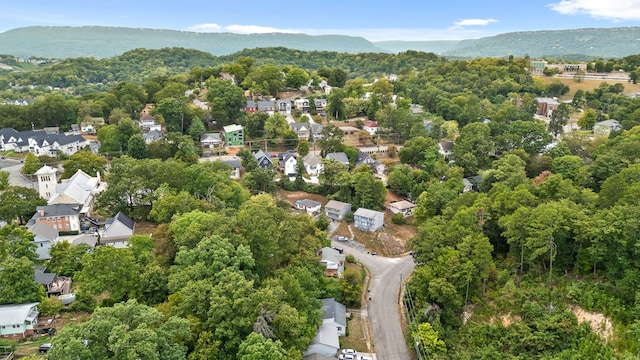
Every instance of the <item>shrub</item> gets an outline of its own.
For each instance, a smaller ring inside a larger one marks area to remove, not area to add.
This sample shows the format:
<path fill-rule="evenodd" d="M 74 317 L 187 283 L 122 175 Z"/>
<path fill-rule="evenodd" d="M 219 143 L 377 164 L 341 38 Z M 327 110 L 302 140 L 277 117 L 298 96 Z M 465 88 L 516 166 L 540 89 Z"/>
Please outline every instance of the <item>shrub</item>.
<path fill-rule="evenodd" d="M 403 214 L 399 213 L 392 215 L 392 222 L 395 224 L 402 225 L 407 223 L 405 218 L 404 218 Z"/>

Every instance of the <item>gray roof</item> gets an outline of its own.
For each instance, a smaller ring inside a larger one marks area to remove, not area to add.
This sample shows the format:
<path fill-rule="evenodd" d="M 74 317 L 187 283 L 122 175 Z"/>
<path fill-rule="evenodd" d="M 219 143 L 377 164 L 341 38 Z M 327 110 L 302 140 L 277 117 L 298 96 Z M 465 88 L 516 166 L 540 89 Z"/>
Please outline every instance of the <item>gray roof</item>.
<path fill-rule="evenodd" d="M 322 158 L 312 153 L 310 153 L 303 157 L 303 161 L 304 163 L 309 165 L 310 166 L 316 166 L 322 163 Z"/>
<path fill-rule="evenodd" d="M 34 306 L 38 306 L 39 302 L 32 303 L 23 304 L 7 305 L 0 305 L 0 326 L 8 326 L 20 324 L 24 324 L 25 320 L 29 318 L 34 318 L 33 314 L 31 310 Z M 37 316 L 37 310 L 35 315 Z"/>
<path fill-rule="evenodd" d="M 325 206 L 325 208 L 329 208 L 334 209 L 341 210 L 346 206 L 350 206 L 350 204 L 342 202 L 335 200 L 330 200 Z"/>
<path fill-rule="evenodd" d="M 314 344 L 321 344 L 332 347 L 338 349 L 340 348 L 338 331 L 336 326 L 329 324 L 322 324 L 319 328 L 317 333 L 311 343 Z"/>
<path fill-rule="evenodd" d="M 349 165 L 349 161 L 347 155 L 343 152 L 333 152 L 335 153 L 330 153 L 326 155 L 325 159 L 333 159 L 347 166 Z"/>
<path fill-rule="evenodd" d="M 346 326 L 346 307 L 342 303 L 336 302 L 334 298 L 326 298 L 322 299 L 323 305 L 321 309 L 323 313 L 323 319 L 333 319 L 337 323 Z"/>
<path fill-rule="evenodd" d="M 357 216 L 372 219 L 381 216 L 384 218 L 384 213 L 364 208 L 358 208 L 354 214 L 354 216 Z"/>
<path fill-rule="evenodd" d="M 312 123 L 314 124 L 311 124 L 311 130 L 314 134 L 318 134 L 322 132 L 322 131 L 325 127 L 325 125 L 316 123 Z"/>
<path fill-rule="evenodd" d="M 37 235 L 45 239 L 53 241 L 57 238 L 59 234 L 58 230 L 52 227 L 40 222 L 36 222 L 36 223 L 28 229 L 35 235 Z"/>
<path fill-rule="evenodd" d="M 287 161 L 288 161 L 289 158 L 292 158 L 297 159 L 297 155 L 293 152 L 290 150 L 282 153 L 280 153 L 278 154 L 278 158 L 280 163 L 282 164 Z"/>
<path fill-rule="evenodd" d="M 112 225 L 116 221 L 121 223 L 131 230 L 133 230 L 135 226 L 135 222 L 124 214 L 124 213 L 120 212 L 116 214 L 116 216 L 112 218 L 108 218 L 104 223 L 108 226 L 107 227 Z"/>
<path fill-rule="evenodd" d="M 241 162 L 240 160 L 236 159 L 223 159 L 221 161 L 231 166 L 232 168 L 237 169 L 242 167 Z"/>
<path fill-rule="evenodd" d="M 294 123 L 290 123 L 290 127 L 295 131 L 298 132 L 303 130 L 310 131 L 310 126 L 308 123 L 300 122 L 292 122 Z"/>
<path fill-rule="evenodd" d="M 388 205 L 399 209 L 409 209 L 414 208 L 417 206 L 415 204 L 410 202 L 406 200 L 402 200 L 394 202 L 393 202 Z"/>
<path fill-rule="evenodd" d="M 308 199 L 301 199 L 303 200 L 298 200 L 295 202 L 304 206 L 304 207 L 311 208 L 319 206 L 323 205 L 321 204 L 323 203 L 314 200 Z"/>
<path fill-rule="evenodd" d="M 261 159 L 265 157 L 271 161 L 271 155 L 267 152 L 260 149 L 254 155 L 254 159 L 255 157 L 256 161 L 260 162 Z"/>
<path fill-rule="evenodd" d="M 39 206 L 36 208 L 36 212 L 33 216 L 33 219 L 38 219 L 38 218 L 58 216 L 78 215 L 82 209 L 82 204 L 52 204 L 54 205 Z M 44 209 L 44 216 L 40 216 L 40 209 Z"/>
<path fill-rule="evenodd" d="M 368 162 L 372 162 L 373 164 L 374 159 L 368 154 L 361 151 L 358 152 L 358 157 L 355 164 L 356 166 L 364 164 Z"/>
<path fill-rule="evenodd" d="M 452 151 L 453 149 L 454 144 L 453 141 L 449 140 L 447 141 L 440 142 L 440 144 L 441 148 L 445 151 Z"/>
<path fill-rule="evenodd" d="M 335 356 L 333 357 L 327 355 L 316 353 L 312 354 L 310 354 L 303 357 L 303 360 L 334 360 L 336 359 Z"/>
<path fill-rule="evenodd" d="M 34 279 L 37 283 L 42 285 L 47 286 L 52 283 L 56 276 L 56 273 L 50 273 L 35 271 L 34 274 Z"/>

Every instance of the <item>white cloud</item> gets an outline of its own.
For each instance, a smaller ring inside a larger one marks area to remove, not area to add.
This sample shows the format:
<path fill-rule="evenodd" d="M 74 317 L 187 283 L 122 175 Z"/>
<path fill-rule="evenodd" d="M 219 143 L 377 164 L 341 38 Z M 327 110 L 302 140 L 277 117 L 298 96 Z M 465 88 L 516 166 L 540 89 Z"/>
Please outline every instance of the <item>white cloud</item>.
<path fill-rule="evenodd" d="M 281 29 L 256 25 L 230 25 L 225 27 L 225 30 L 232 32 L 239 33 L 247 34 L 264 33 L 296 33 L 301 32 L 287 29 Z"/>
<path fill-rule="evenodd" d="M 607 1 L 597 0 L 563 0 L 558 3 L 553 3 L 546 5 L 553 10 L 564 15 L 588 15 L 594 18 L 607 19 L 615 21 L 634 20 L 640 20 L 640 0 L 611 0 Z"/>
<path fill-rule="evenodd" d="M 207 23 L 203 24 L 198 24 L 191 26 L 188 30 L 196 32 L 217 32 L 221 30 L 223 28 L 219 25 L 214 23 Z"/>
<path fill-rule="evenodd" d="M 484 26 L 497 22 L 497 20 L 492 18 L 487 18 L 489 19 L 465 19 L 455 22 L 454 25 L 455 27 L 472 26 Z"/>

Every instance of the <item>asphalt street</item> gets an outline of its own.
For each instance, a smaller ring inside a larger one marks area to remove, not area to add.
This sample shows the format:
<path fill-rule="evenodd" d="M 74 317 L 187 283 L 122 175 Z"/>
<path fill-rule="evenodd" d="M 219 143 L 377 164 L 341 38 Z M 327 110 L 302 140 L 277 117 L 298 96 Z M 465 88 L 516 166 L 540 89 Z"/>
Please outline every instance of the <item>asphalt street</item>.
<path fill-rule="evenodd" d="M 35 184 L 23 176 L 20 172 L 23 165 L 20 161 L 11 159 L 0 159 L 0 170 L 7 171 L 9 172 L 9 182 L 11 186 L 19 186 L 33 188 Z"/>
<path fill-rule="evenodd" d="M 389 258 L 368 254 L 366 250 L 351 241 L 345 242 L 340 242 L 333 240 L 332 246 L 343 248 L 345 254 L 352 254 L 356 259 L 369 268 L 371 274 L 370 291 L 371 300 L 366 308 L 374 341 L 374 350 L 377 359 L 392 360 L 406 360 L 411 358 L 409 349 L 402 331 L 398 304 L 400 285 L 403 278 L 410 274 L 415 265 L 411 256 L 405 256 L 397 258 Z"/>

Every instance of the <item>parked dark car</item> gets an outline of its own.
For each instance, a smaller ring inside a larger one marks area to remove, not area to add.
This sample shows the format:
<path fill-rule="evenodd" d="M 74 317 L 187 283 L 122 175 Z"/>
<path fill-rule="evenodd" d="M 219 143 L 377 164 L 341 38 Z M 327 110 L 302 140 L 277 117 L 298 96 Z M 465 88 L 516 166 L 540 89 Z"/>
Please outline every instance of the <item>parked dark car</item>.
<path fill-rule="evenodd" d="M 49 351 L 52 347 L 52 344 L 50 343 L 44 343 L 39 346 L 39 352 L 42 353 Z"/>

